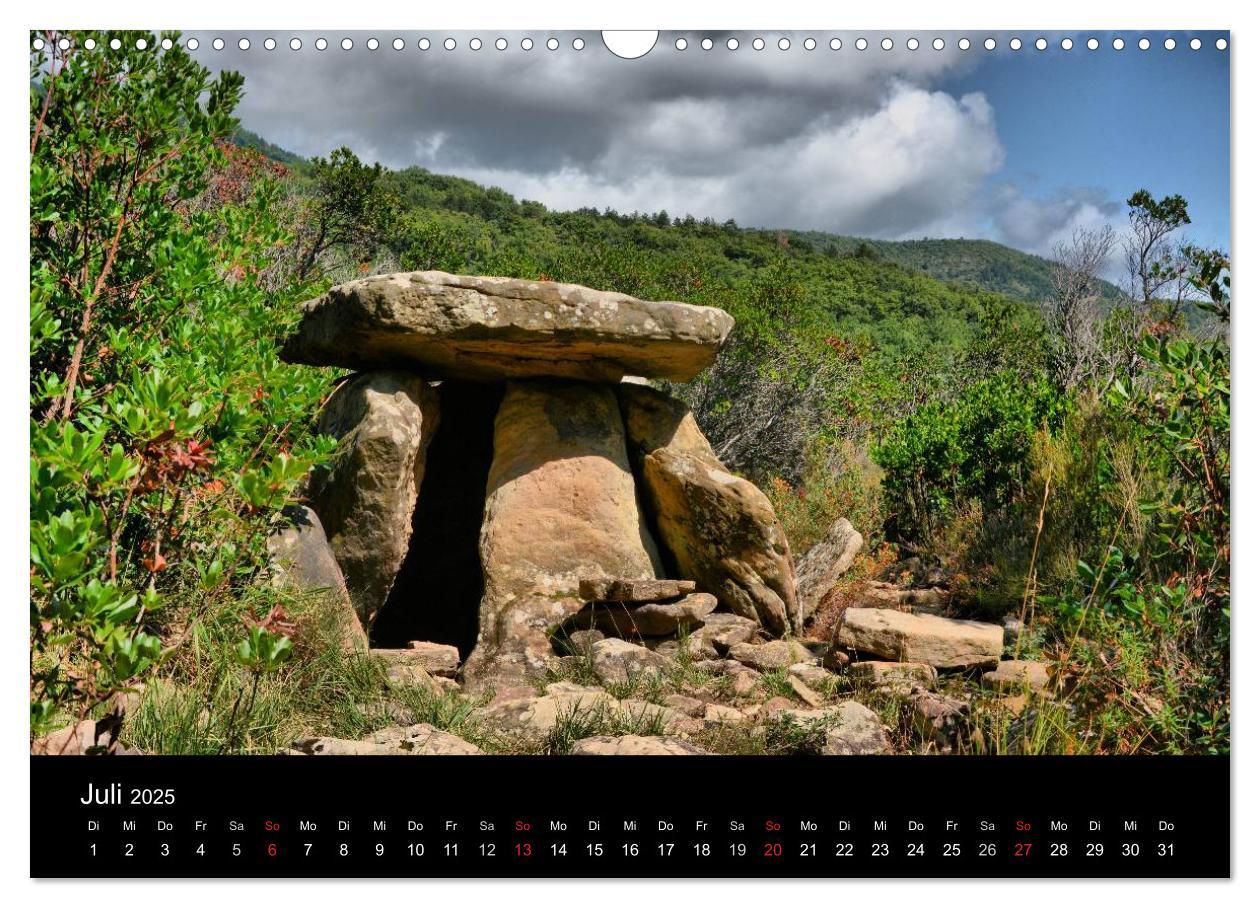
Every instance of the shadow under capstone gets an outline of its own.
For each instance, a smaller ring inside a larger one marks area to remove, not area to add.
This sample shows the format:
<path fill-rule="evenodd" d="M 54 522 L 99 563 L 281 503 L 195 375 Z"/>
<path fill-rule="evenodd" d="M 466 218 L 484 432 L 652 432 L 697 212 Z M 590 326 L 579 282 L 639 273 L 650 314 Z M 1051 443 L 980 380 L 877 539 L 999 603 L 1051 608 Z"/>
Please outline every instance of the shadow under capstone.
<path fill-rule="evenodd" d="M 479 545 L 488 476 L 492 460 L 495 417 L 504 391 L 501 385 L 444 380 L 437 388 L 440 401 L 440 424 L 427 451 L 426 466 L 415 509 L 409 550 L 388 598 L 370 630 L 373 647 L 400 648 L 415 640 L 451 644 L 459 648 L 461 659 L 466 658 L 476 644 L 480 607 L 484 584 Z"/>

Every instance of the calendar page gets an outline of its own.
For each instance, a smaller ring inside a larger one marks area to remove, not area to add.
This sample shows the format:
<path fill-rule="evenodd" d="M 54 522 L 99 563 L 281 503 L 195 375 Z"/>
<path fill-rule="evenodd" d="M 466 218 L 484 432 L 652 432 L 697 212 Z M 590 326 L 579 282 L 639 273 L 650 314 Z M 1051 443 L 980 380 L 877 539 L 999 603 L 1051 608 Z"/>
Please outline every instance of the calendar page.
<path fill-rule="evenodd" d="M 30 774 L 42 806 L 31 814 L 34 877 L 1017 877 L 1229 877 L 1231 718 L 1230 33 L 1221 31 L 380 31 L 34 31 L 29 33 Z"/>

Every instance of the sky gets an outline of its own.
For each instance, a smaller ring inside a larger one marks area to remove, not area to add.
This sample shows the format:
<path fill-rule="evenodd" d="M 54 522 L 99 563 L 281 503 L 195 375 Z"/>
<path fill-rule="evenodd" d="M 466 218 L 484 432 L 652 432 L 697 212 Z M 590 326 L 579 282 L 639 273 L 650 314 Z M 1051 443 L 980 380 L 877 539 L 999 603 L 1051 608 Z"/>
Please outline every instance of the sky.
<path fill-rule="evenodd" d="M 289 49 L 290 33 L 276 34 L 277 48 L 265 50 L 266 33 L 185 33 L 201 42 L 195 56 L 214 69 L 235 69 L 246 76 L 246 94 L 238 113 L 244 126 L 290 151 L 313 157 L 347 144 L 363 159 L 462 176 L 559 209 L 589 207 L 737 220 L 742 226 L 817 230 L 877 238 L 962 237 L 991 239 L 1032 253 L 1049 254 L 1077 228 L 1126 224 L 1125 200 L 1137 188 L 1187 197 L 1192 220 L 1187 240 L 1229 249 L 1229 53 L 1214 46 L 1223 33 L 993 33 L 997 49 L 984 50 L 985 33 L 924 34 L 916 51 L 905 48 L 909 33 L 895 33 L 892 51 L 877 46 L 884 33 L 661 33 L 652 52 L 634 61 L 615 57 L 594 33 L 297 33 L 301 50 Z M 457 41 L 453 52 L 440 46 L 448 34 Z M 1152 41 L 1149 51 L 1137 48 L 1143 34 Z M 1050 42 L 1043 52 L 1033 46 L 1039 36 Z"/>

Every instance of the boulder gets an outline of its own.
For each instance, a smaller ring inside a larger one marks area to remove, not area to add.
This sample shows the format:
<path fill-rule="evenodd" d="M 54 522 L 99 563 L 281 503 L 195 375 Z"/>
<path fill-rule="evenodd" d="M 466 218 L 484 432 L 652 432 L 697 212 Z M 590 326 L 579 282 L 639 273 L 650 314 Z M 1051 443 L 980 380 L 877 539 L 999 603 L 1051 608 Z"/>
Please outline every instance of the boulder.
<path fill-rule="evenodd" d="M 959 745 L 966 739 L 969 728 L 970 707 L 966 701 L 927 691 L 919 691 L 910 697 L 909 704 L 912 724 L 916 732 L 924 742 L 951 749 Z"/>
<path fill-rule="evenodd" d="M 727 612 L 715 613 L 706 616 L 702 627 L 695 630 L 692 635 L 707 646 L 711 646 L 718 654 L 725 654 L 734 644 L 751 642 L 757 636 L 759 625 L 756 621 Z"/>
<path fill-rule="evenodd" d="M 661 756 L 702 755 L 707 751 L 674 737 L 624 735 L 622 736 L 595 736 L 578 740 L 569 752 L 573 755 Z"/>
<path fill-rule="evenodd" d="M 831 525 L 823 539 L 808 550 L 796 563 L 797 595 L 803 623 L 812 616 L 823 599 L 835 586 L 852 565 L 863 544 L 863 539 L 847 519 L 839 518 Z"/>
<path fill-rule="evenodd" d="M 310 497 L 343 575 L 348 593 L 363 626 L 367 627 L 386 600 L 408 549 L 417 494 L 425 471 L 425 452 L 439 423 L 438 395 L 422 378 L 400 372 L 376 372 L 355 376 L 335 390 L 318 419 L 318 430 L 339 440 L 331 465 L 312 476 Z"/>
<path fill-rule="evenodd" d="M 964 668 L 996 664 L 1002 655 L 1003 635 L 1001 625 L 903 612 L 891 609 L 862 609 L 848 608 L 837 625 L 835 642 L 846 649 L 873 654 L 887 660 L 925 663 L 936 668 Z"/>
<path fill-rule="evenodd" d="M 701 626 L 707 615 L 717 607 L 717 598 L 707 593 L 693 593 L 674 602 L 664 603 L 627 604 L 617 603 L 590 603 L 575 615 L 571 623 L 576 628 L 594 628 L 606 634 L 626 638 L 671 636 Z"/>
<path fill-rule="evenodd" d="M 714 703 L 705 704 L 703 715 L 703 721 L 707 727 L 746 724 L 749 717 L 741 710 L 720 704 Z"/>
<path fill-rule="evenodd" d="M 715 647 L 692 633 L 679 637 L 649 637 L 641 638 L 642 644 L 649 649 L 671 660 L 676 660 L 685 657 L 693 663 L 717 659 L 719 655 Z"/>
<path fill-rule="evenodd" d="M 668 659 L 641 646 L 616 638 L 608 638 L 595 643 L 592 648 L 593 671 L 602 683 L 619 683 L 658 676 L 670 666 Z"/>
<path fill-rule="evenodd" d="M 579 579 L 594 576 L 652 579 L 662 573 L 658 554 L 639 505 L 615 395 L 610 388 L 579 382 L 509 382 L 495 420 L 493 461 L 489 473 L 480 548 L 485 588 L 480 610 L 480 633 L 466 672 L 473 676 L 507 670 L 536 673 L 551 651 L 547 630 L 580 609 Z M 541 610 L 556 621 L 537 622 L 541 602 L 558 606 Z"/>
<path fill-rule="evenodd" d="M 664 705 L 685 715 L 695 718 L 701 718 L 705 715 L 707 704 L 700 699 L 682 694 L 670 694 L 663 698 Z"/>
<path fill-rule="evenodd" d="M 617 386 L 629 444 L 654 515 L 657 538 L 682 575 L 695 578 L 699 587 L 716 595 L 725 609 L 754 620 L 779 637 L 801 626 L 795 578 L 786 536 L 767 497 L 753 484 L 728 472 L 713 452 L 685 404 L 646 386 L 624 383 Z"/>
<path fill-rule="evenodd" d="M 579 597 L 588 602 L 600 601 L 626 603 L 642 603 L 672 600 L 695 591 L 696 585 L 694 581 L 684 580 L 618 578 L 584 578 L 579 581 Z"/>
<path fill-rule="evenodd" d="M 433 675 L 451 678 L 457 674 L 460 662 L 458 649 L 454 646 L 428 642 L 412 641 L 406 649 L 372 649 L 370 654 L 381 659 L 389 666 L 400 665 L 417 667 Z"/>
<path fill-rule="evenodd" d="M 544 737 L 555 727 L 558 721 L 579 716 L 611 716 L 618 708 L 618 701 L 601 688 L 587 687 L 566 682 L 558 682 L 548 685 L 543 696 L 528 696 L 499 701 L 477 710 L 473 714 L 477 721 L 500 731 L 534 740 Z"/>
<path fill-rule="evenodd" d="M 806 729 L 821 732 L 823 737 L 820 750 L 823 755 L 863 755 L 892 753 L 892 746 L 878 716 L 872 710 L 855 701 L 845 701 L 825 708 L 805 710 L 786 709 L 779 712 L 778 716 Z"/>
<path fill-rule="evenodd" d="M 673 302 L 644 302 L 623 294 L 598 291 L 576 285 L 498 277 L 462 276 L 433 271 L 376 276 L 348 282 L 303 305 L 300 325 L 284 344 L 281 355 L 288 362 L 359 369 L 408 368 L 426 375 L 477 380 L 548 376 L 613 383 L 627 374 L 686 382 L 709 366 L 734 323 L 731 316 L 719 309 Z"/>
<path fill-rule="evenodd" d="M 329 630 L 348 653 L 368 649 L 368 639 L 349 595 L 343 575 L 318 516 L 311 508 L 299 505 L 284 509 L 282 525 L 270 534 L 267 541 L 273 581 L 277 586 L 322 597 L 328 606 L 320 616 L 330 624 Z"/>
<path fill-rule="evenodd" d="M 625 699 L 618 702 L 620 721 L 625 727 L 659 729 L 668 734 L 687 736 L 704 730 L 703 721 L 671 707 L 637 699 Z"/>
<path fill-rule="evenodd" d="M 761 644 L 739 643 L 730 647 L 729 658 L 758 671 L 767 672 L 786 668 L 797 663 L 810 660 L 811 656 L 808 650 L 794 641 L 777 640 Z"/>
<path fill-rule="evenodd" d="M 811 662 L 801 662 L 789 666 L 787 670 L 788 676 L 802 681 L 813 688 L 822 687 L 834 679 L 835 675 L 827 669 Z"/>
<path fill-rule="evenodd" d="M 1046 691 L 1050 686 L 1051 681 L 1048 663 L 1028 660 L 1007 660 L 999 662 L 995 669 L 981 674 L 981 684 L 987 688 L 1012 693 L 1026 690 L 1036 693 Z"/>
<path fill-rule="evenodd" d="M 813 690 L 809 685 L 799 678 L 793 675 L 788 675 L 787 682 L 796 696 L 808 705 L 812 707 L 820 707 L 824 701 L 824 698 Z"/>
<path fill-rule="evenodd" d="M 557 645 L 561 651 L 570 655 L 589 657 L 595 643 L 605 638 L 605 634 L 597 629 L 586 629 L 576 626 L 563 628 L 556 637 Z"/>
<path fill-rule="evenodd" d="M 118 730 L 113 726 L 106 728 L 104 724 L 90 718 L 59 729 L 33 741 L 30 748 L 31 755 L 40 756 L 78 756 L 90 754 L 104 754 L 117 752 L 118 746 L 113 734 Z"/>
<path fill-rule="evenodd" d="M 380 755 L 407 756 L 444 755 L 479 755 L 483 752 L 477 747 L 457 736 L 423 723 L 405 727 L 396 726 L 383 729 L 362 740 L 350 740 L 334 738 L 314 738 L 296 741 L 290 754 L 349 756 Z"/>

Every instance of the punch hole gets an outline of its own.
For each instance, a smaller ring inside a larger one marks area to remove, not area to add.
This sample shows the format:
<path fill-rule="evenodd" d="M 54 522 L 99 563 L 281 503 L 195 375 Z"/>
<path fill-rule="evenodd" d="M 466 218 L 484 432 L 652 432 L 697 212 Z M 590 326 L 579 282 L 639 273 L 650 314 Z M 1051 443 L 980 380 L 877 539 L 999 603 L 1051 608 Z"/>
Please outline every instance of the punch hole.
<path fill-rule="evenodd" d="M 656 31 L 640 30 L 607 30 L 601 32 L 601 38 L 606 48 L 616 56 L 627 60 L 641 58 L 653 50 L 660 34 Z M 686 38 L 680 38 L 674 43 L 677 50 L 685 50 L 687 46 Z"/>

